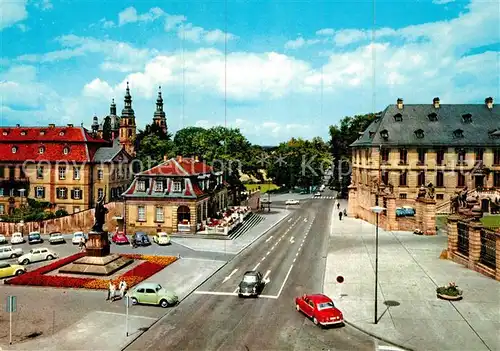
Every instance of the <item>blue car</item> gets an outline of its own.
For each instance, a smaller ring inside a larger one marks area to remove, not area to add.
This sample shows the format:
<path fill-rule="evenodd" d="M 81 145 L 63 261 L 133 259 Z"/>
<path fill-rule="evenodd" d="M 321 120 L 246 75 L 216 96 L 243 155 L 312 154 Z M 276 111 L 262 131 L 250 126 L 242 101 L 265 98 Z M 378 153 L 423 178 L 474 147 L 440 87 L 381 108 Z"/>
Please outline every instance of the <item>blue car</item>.
<path fill-rule="evenodd" d="M 133 235 L 132 239 L 132 243 L 136 245 L 137 246 L 147 246 L 151 245 L 149 238 L 146 233 L 142 232 L 137 232 Z"/>

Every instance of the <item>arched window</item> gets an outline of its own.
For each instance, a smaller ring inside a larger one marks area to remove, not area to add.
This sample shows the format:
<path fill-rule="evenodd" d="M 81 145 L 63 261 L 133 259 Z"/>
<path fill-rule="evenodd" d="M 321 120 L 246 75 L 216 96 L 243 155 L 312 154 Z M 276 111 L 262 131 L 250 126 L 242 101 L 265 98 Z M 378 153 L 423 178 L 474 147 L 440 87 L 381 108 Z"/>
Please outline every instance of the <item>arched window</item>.
<path fill-rule="evenodd" d="M 181 224 L 190 224 L 190 219 L 191 221 L 190 214 L 190 210 L 188 206 L 183 205 L 178 207 L 177 211 L 178 223 Z"/>

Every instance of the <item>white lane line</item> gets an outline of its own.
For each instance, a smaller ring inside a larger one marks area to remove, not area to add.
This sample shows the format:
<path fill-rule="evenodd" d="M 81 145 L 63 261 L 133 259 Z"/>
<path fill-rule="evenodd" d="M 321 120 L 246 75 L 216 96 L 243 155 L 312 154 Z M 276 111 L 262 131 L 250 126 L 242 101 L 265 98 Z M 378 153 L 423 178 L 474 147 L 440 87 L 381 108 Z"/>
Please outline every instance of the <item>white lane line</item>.
<path fill-rule="evenodd" d="M 287 273 L 287 274 L 284 281 L 283 282 L 283 283 L 277 295 L 277 297 L 279 297 L 286 283 L 289 276 L 294 265 L 295 264 L 292 264 L 288 272 Z"/>
<path fill-rule="evenodd" d="M 227 296 L 236 296 L 238 295 L 235 291 L 234 293 L 228 292 L 222 292 L 204 291 L 194 291 L 195 294 L 206 295 L 210 295 Z"/>
<path fill-rule="evenodd" d="M 299 252 L 297 252 L 295 256 L 297 257 L 299 254 Z"/>
<path fill-rule="evenodd" d="M 287 221 L 290 222 L 292 221 L 292 218 L 291 218 Z"/>
<path fill-rule="evenodd" d="M 271 270 L 268 270 L 265 275 L 263 281 L 264 279 L 265 284 L 268 284 L 270 281 L 269 274 L 270 276 Z"/>
<path fill-rule="evenodd" d="M 260 295 L 257 297 L 262 298 L 277 299 L 278 297 L 279 296 L 269 295 Z"/>
<path fill-rule="evenodd" d="M 95 311 L 98 313 L 113 315 L 124 316 L 126 316 L 126 314 L 113 312 L 103 311 Z M 144 319 L 157 320 L 157 318 L 148 317 L 144 316 L 133 315 L 129 314 L 129 317 L 141 318 Z"/>
<path fill-rule="evenodd" d="M 226 276 L 223 281 L 223 283 L 224 283 L 230 279 L 238 270 L 239 269 L 235 269 L 229 274 L 231 275 Z"/>
<path fill-rule="evenodd" d="M 263 261 L 266 257 L 265 256 L 260 260 Z"/>
<path fill-rule="evenodd" d="M 271 251 L 268 251 L 266 254 L 266 256 L 270 254 Z"/>
<path fill-rule="evenodd" d="M 267 243 L 268 242 L 274 237 L 272 236 L 270 236 L 265 242 Z"/>
<path fill-rule="evenodd" d="M 232 294 L 236 294 L 238 292 L 239 288 L 238 286 L 233 292 Z"/>
<path fill-rule="evenodd" d="M 259 268 L 260 263 L 261 262 L 257 263 L 257 264 L 253 269 L 254 271 L 257 270 L 258 266 Z"/>
<path fill-rule="evenodd" d="M 294 264 L 296 262 L 296 258 L 294 258 L 293 261 Z"/>
<path fill-rule="evenodd" d="M 294 237 L 291 237 L 290 239 L 290 243 L 294 244 L 292 243 L 296 242 L 294 241 Z"/>

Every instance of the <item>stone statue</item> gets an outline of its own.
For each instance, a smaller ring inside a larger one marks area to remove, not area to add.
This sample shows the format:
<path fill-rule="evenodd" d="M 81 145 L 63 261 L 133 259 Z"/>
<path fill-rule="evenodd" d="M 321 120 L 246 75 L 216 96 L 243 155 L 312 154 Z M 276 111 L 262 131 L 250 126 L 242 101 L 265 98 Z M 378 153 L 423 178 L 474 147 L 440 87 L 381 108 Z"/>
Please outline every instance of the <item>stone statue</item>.
<path fill-rule="evenodd" d="M 460 193 L 459 197 L 460 201 L 459 199 L 460 206 L 464 208 L 467 207 L 467 195 L 468 191 L 466 186 Z"/>
<path fill-rule="evenodd" d="M 427 194 L 428 198 L 433 199 L 434 199 L 435 194 L 433 193 L 435 193 L 435 189 L 432 183 L 429 183 L 427 189 Z"/>
<path fill-rule="evenodd" d="M 459 203 L 459 196 L 456 194 L 452 196 L 450 200 L 450 213 L 453 214 L 458 213 L 460 204 Z"/>
<path fill-rule="evenodd" d="M 418 193 L 417 198 L 425 198 L 427 192 L 424 186 L 422 185 L 419 190 Z"/>
<path fill-rule="evenodd" d="M 104 193 L 98 200 L 96 204 L 94 216 L 95 218 L 95 222 L 91 230 L 91 231 L 99 233 L 103 232 L 103 225 L 105 224 L 106 214 L 108 213 L 108 209 L 104 206 Z"/>

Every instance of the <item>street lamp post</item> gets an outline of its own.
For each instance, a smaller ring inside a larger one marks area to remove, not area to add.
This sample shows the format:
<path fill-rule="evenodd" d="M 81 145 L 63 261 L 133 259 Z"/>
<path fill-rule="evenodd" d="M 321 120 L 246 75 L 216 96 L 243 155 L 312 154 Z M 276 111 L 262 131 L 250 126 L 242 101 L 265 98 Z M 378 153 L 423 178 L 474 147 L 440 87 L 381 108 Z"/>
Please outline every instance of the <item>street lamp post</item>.
<path fill-rule="evenodd" d="M 21 233 L 25 234 L 24 233 L 23 229 L 24 225 L 24 217 L 23 204 L 23 200 L 24 192 L 27 190 L 23 188 L 21 188 L 17 190 L 20 194 L 20 208 L 21 218 L 20 222 L 21 228 Z"/>
<path fill-rule="evenodd" d="M 384 212 L 385 208 L 381 207 L 377 205 L 377 206 L 371 208 L 372 212 L 376 213 L 376 228 L 375 259 L 375 293 L 374 314 L 375 312 L 374 319 L 374 324 L 378 324 L 378 248 L 379 226 L 379 215 L 383 210 Z"/>

